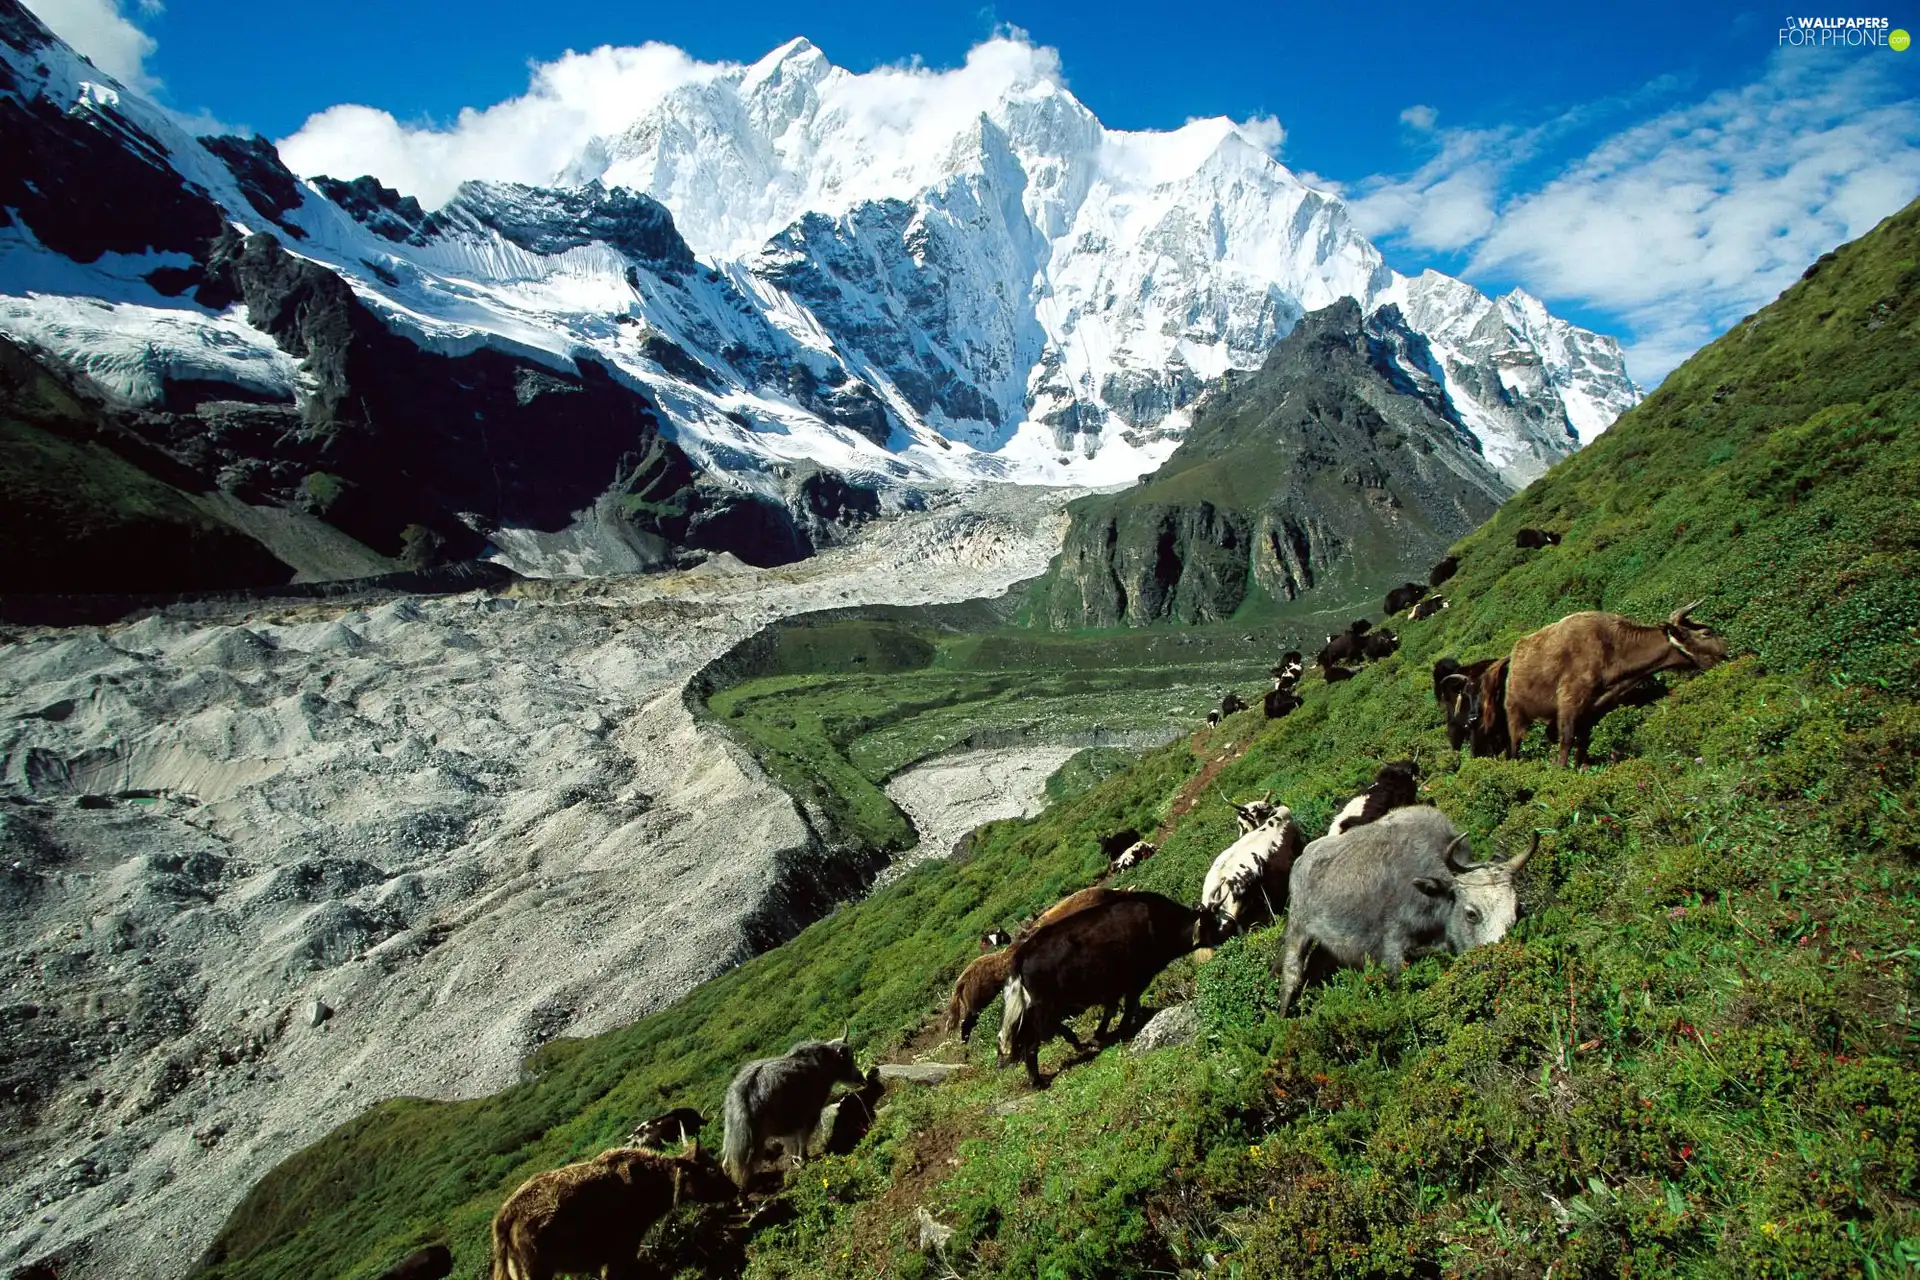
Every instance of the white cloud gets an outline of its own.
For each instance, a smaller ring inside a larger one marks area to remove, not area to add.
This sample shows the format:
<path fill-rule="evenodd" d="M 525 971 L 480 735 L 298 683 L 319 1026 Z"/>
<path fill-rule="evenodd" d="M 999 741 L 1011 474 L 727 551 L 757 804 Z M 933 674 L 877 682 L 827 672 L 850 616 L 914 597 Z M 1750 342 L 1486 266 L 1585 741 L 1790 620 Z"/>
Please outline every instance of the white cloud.
<path fill-rule="evenodd" d="M 464 108 L 451 126 L 403 125 L 386 111 L 359 105 L 337 105 L 308 119 L 298 132 L 276 144 L 286 162 L 296 173 L 350 178 L 369 173 L 434 207 L 446 201 L 462 180 L 479 178 L 537 183 L 546 181 L 592 137 L 624 128 L 669 94 L 734 68 L 724 64 L 700 64 L 675 47 L 653 42 L 639 47 L 601 47 L 584 54 L 570 51 L 554 62 L 536 65 L 526 94 L 484 109 Z"/>
<path fill-rule="evenodd" d="M 1429 131 L 1435 127 L 1438 115 L 1437 109 L 1429 105 L 1415 104 L 1404 109 L 1398 116 L 1401 122 L 1416 130 Z"/>
<path fill-rule="evenodd" d="M 96 66 L 131 89 L 149 91 L 158 87 L 158 80 L 149 74 L 144 63 L 157 49 L 156 41 L 122 14 L 119 0 L 25 0 L 26 6 L 61 39 L 94 62 Z M 139 9 L 143 16 L 152 17 L 163 11 L 159 0 L 140 0 Z"/>
<path fill-rule="evenodd" d="M 1244 138 L 1276 158 L 1281 154 L 1287 131 L 1275 115 L 1255 115 L 1242 122 L 1237 122 L 1235 127 Z"/>
<path fill-rule="evenodd" d="M 1466 249 L 1485 237 L 1494 225 L 1498 200 L 1509 167 L 1536 150 L 1539 131 L 1457 129 L 1440 132 L 1438 152 L 1410 176 L 1397 179 L 1371 179 L 1357 185 L 1351 211 L 1357 225 L 1370 237 L 1391 236 L 1415 248 L 1446 252 Z"/>
<path fill-rule="evenodd" d="M 1532 191 L 1503 195 L 1516 171 L 1561 133 L 1570 116 L 1529 129 L 1439 132 L 1440 152 L 1411 177 L 1365 183 L 1354 214 L 1364 228 L 1414 246 L 1468 252 L 1467 275 L 1518 279 L 1550 301 L 1581 304 L 1620 317 L 1634 376 L 1651 383 L 1747 313 L 1775 297 L 1819 254 L 1864 232 L 1920 194 L 1920 100 L 1907 96 L 1888 57 L 1830 59 L 1802 49 L 1776 54 L 1759 80 L 1665 112 L 1613 134 Z"/>
<path fill-rule="evenodd" d="M 698 62 L 673 46 L 651 43 L 638 47 L 603 47 L 534 66 L 526 94 L 483 109 L 464 109 L 450 125 L 404 124 L 383 109 L 342 104 L 312 117 L 293 135 L 277 144 L 288 165 L 300 174 L 346 177 L 369 173 L 433 208 L 450 198 L 461 181 L 478 178 L 536 183 L 553 182 L 594 138 L 621 134 L 673 92 L 754 73 L 740 64 Z M 831 111 L 840 113 L 840 131 L 860 137 L 870 164 L 879 168 L 928 165 L 974 119 L 998 101 L 1065 86 L 1056 50 L 1032 44 L 1015 29 L 975 45 L 960 68 L 933 71 L 914 62 L 836 78 L 831 87 Z M 1256 120 L 1243 127 L 1277 146 L 1282 135 L 1277 122 Z"/>

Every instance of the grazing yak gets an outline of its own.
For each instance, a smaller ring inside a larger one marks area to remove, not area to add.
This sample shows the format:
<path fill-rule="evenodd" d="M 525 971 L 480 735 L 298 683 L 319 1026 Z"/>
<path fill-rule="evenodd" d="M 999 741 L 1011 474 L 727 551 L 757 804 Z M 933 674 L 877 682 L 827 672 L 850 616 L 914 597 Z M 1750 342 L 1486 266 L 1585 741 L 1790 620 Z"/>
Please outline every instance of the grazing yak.
<path fill-rule="evenodd" d="M 627 1147 L 663 1150 L 670 1146 L 681 1147 L 699 1135 L 705 1124 L 705 1119 L 699 1111 L 690 1107 L 679 1107 L 642 1122 L 631 1131 L 625 1143 Z"/>
<path fill-rule="evenodd" d="M 1334 837 L 1346 831 L 1378 820 L 1393 810 L 1417 804 L 1417 764 L 1410 759 L 1381 766 L 1368 788 L 1348 802 L 1333 819 L 1327 834 Z"/>
<path fill-rule="evenodd" d="M 510 1195 L 493 1220 L 492 1280 L 552 1280 L 561 1274 L 630 1277 L 646 1274 L 636 1259 L 646 1231 L 684 1198 L 719 1204 L 733 1198 L 737 1189 L 720 1168 L 702 1156 L 696 1143 L 689 1154 L 675 1158 L 631 1148 L 612 1149 L 591 1160 L 536 1174 Z"/>
<path fill-rule="evenodd" d="M 777 1139 L 788 1162 L 795 1167 L 805 1162 L 807 1139 L 814 1132 L 835 1083 L 859 1087 L 866 1082 L 843 1035 L 831 1042 L 807 1041 L 796 1044 L 785 1055 L 751 1061 L 741 1067 L 727 1090 L 724 1106 L 725 1134 L 720 1164 L 738 1187 L 744 1189 L 762 1160 L 765 1142 Z"/>
<path fill-rule="evenodd" d="M 1318 945 L 1339 967 L 1360 968 L 1372 961 L 1393 975 L 1417 957 L 1440 951 L 1456 954 L 1501 939 L 1518 915 L 1514 877 L 1538 845 L 1505 862 L 1469 864 L 1459 856 L 1465 839 L 1437 809 L 1421 806 L 1395 810 L 1378 821 L 1312 842 L 1295 862 L 1290 881 L 1290 907 L 1281 953 L 1273 964 L 1281 979 L 1283 1015 L 1291 1007 L 1305 979 L 1308 952 Z"/>
<path fill-rule="evenodd" d="M 1454 659 L 1445 656 L 1433 666 L 1434 697 L 1445 710 L 1449 744 L 1455 750 L 1468 743 L 1473 755 L 1480 757 L 1501 756 L 1507 749 L 1505 694 L 1506 657 L 1486 658 L 1464 666 Z"/>
<path fill-rule="evenodd" d="M 1210 913 L 1193 910 L 1159 894 L 1129 893 L 1042 926 L 1015 947 L 998 1042 L 998 1062 L 1003 1067 L 1018 1059 L 1024 1063 L 1031 1085 L 1043 1087 L 1037 1059 L 1040 1046 L 1057 1034 L 1077 1045 L 1064 1020 L 1098 1004 L 1107 1008 L 1098 1035 L 1103 1036 L 1115 1007 L 1124 1007 L 1119 1032 L 1123 1038 L 1138 1019 L 1140 994 L 1165 965 L 1201 946 L 1217 944 L 1221 932 L 1218 920 Z"/>
<path fill-rule="evenodd" d="M 1360 650 L 1360 639 L 1351 632 L 1344 632 L 1334 635 L 1329 635 L 1323 648 L 1315 655 L 1314 662 L 1323 668 L 1333 664 L 1352 659 Z"/>
<path fill-rule="evenodd" d="M 826 1155 L 848 1155 L 872 1127 L 878 1106 L 886 1091 L 886 1083 L 876 1066 L 868 1069 L 862 1087 L 846 1093 L 823 1109 L 820 1123 L 813 1137 L 814 1150 Z"/>
<path fill-rule="evenodd" d="M 1536 721 L 1545 721 L 1559 739 L 1558 764 L 1566 768 L 1570 756 L 1584 767 L 1593 726 L 1608 712 L 1636 694 L 1646 677 L 1670 669 L 1708 670 L 1726 658 L 1727 642 L 1709 627 L 1690 618 L 1698 602 L 1675 611 L 1664 624 L 1643 625 L 1616 614 L 1589 611 L 1572 614 L 1519 640 L 1510 656 L 1504 689 L 1509 756 L 1516 759 L 1527 728 Z"/>
<path fill-rule="evenodd" d="M 1448 556 L 1436 564 L 1430 571 L 1428 579 L 1428 587 L 1436 589 L 1455 576 L 1458 570 L 1459 562 L 1457 556 Z"/>
<path fill-rule="evenodd" d="M 1389 617 L 1398 614 L 1416 604 L 1427 593 L 1427 588 L 1421 584 L 1413 582 L 1407 582 L 1389 592 L 1384 601 L 1384 613 Z"/>
<path fill-rule="evenodd" d="M 1013 939 L 1004 929 L 992 929 L 983 934 L 980 939 L 980 945 L 983 953 L 1009 945 Z"/>
<path fill-rule="evenodd" d="M 1235 691 L 1228 691 L 1223 695 L 1219 707 L 1219 713 L 1222 718 L 1238 713 L 1247 709 L 1247 704 Z"/>
<path fill-rule="evenodd" d="M 948 1034 L 957 1033 L 962 1041 L 967 1040 L 981 1013 L 1001 992 L 1007 978 L 1013 950 L 1009 947 L 982 955 L 967 965 L 956 981 L 950 997 L 943 1025 Z M 1092 906 L 1126 896 L 1125 891 L 1097 885 L 1073 893 L 1055 903 L 1018 933 L 1021 939 L 1046 924 Z"/>
<path fill-rule="evenodd" d="M 1207 872 L 1201 897 L 1201 909 L 1220 917 L 1222 932 L 1244 931 L 1276 919 L 1287 903 L 1287 886 L 1291 868 L 1305 841 L 1287 806 L 1278 806 L 1256 827 L 1244 829 L 1236 841 L 1218 855 Z"/>
<path fill-rule="evenodd" d="M 1400 640 L 1392 631 L 1383 627 L 1363 637 L 1360 644 L 1360 657 L 1369 661 L 1382 660 L 1392 655 L 1400 645 Z"/>
<path fill-rule="evenodd" d="M 1010 946 L 975 957 L 962 971 L 956 980 L 948 1004 L 943 1025 L 947 1034 L 957 1034 L 962 1041 L 967 1040 L 981 1012 L 999 994 L 1008 976 L 1012 950 Z"/>
<path fill-rule="evenodd" d="M 1423 621 L 1450 607 L 1450 602 L 1444 597 L 1437 595 L 1422 600 L 1408 611 L 1408 618 L 1413 621 Z"/>
<path fill-rule="evenodd" d="M 1352 669 L 1331 665 L 1323 665 L 1321 669 L 1324 680 L 1329 684 L 1345 681 L 1354 678 L 1356 671 Z"/>
<path fill-rule="evenodd" d="M 442 1280 L 453 1272 L 453 1258 L 449 1247 L 443 1243 L 437 1243 L 412 1251 L 379 1275 L 378 1280 Z"/>
<path fill-rule="evenodd" d="M 1560 545 L 1563 536 L 1559 533 L 1532 528 L 1525 528 L 1518 531 L 1515 541 L 1516 547 L 1522 549 L 1534 549 Z"/>
<path fill-rule="evenodd" d="M 1294 691 L 1290 683 L 1276 679 L 1274 687 L 1263 696 L 1263 712 L 1266 718 L 1271 720 L 1282 718 L 1304 705 L 1304 699 Z"/>
<path fill-rule="evenodd" d="M 1283 655 L 1281 661 L 1272 668 L 1271 673 L 1276 682 L 1282 682 L 1289 686 L 1297 682 L 1304 670 L 1303 656 L 1300 651 L 1294 650 Z"/>
<path fill-rule="evenodd" d="M 1141 840 L 1141 833 L 1136 829 L 1129 827 L 1098 838 L 1097 842 L 1110 865 L 1129 849 Z"/>
<path fill-rule="evenodd" d="M 1157 844 L 1144 840 L 1138 840 L 1111 863 L 1111 871 L 1117 874 L 1129 871 L 1157 853 Z"/>
<path fill-rule="evenodd" d="M 1208 711 L 1206 717 L 1206 724 L 1210 727 L 1215 727 L 1220 723 L 1221 715 L 1217 707 Z"/>

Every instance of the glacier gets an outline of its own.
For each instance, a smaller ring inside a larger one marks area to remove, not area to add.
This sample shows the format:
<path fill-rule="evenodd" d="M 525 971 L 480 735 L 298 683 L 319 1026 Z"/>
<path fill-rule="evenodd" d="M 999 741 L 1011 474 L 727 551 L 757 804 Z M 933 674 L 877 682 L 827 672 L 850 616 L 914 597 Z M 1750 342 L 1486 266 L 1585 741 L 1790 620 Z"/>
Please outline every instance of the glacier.
<path fill-rule="evenodd" d="M 1497 298 L 1434 271 L 1402 276 L 1356 228 L 1343 200 L 1288 171 L 1248 126 L 1211 118 L 1159 133 L 1106 129 L 1045 60 L 1028 60 L 1022 73 L 972 76 L 916 99 L 914 72 L 849 73 L 801 38 L 748 66 L 723 66 L 667 92 L 623 128 L 589 137 L 540 184 L 470 180 L 433 211 L 372 178 L 287 174 L 264 142 L 194 138 L 175 117 L 59 45 L 6 49 L 5 95 L 153 145 L 188 189 L 244 232 L 264 231 L 338 274 L 387 325 L 427 350 L 456 356 L 486 345 L 563 369 L 593 360 L 652 402 L 675 442 L 707 473 L 776 497 L 793 466 L 816 465 L 892 495 L 996 481 L 1079 486 L 1126 484 L 1158 466 L 1179 442 L 1202 391 L 1227 372 L 1253 369 L 1306 312 L 1351 297 L 1369 314 L 1394 305 L 1421 341 L 1395 354 L 1415 380 L 1430 380 L 1502 479 L 1523 486 L 1639 400 L 1616 341 L 1566 323 L 1520 290 Z M 85 258 L 39 242 L 15 219 L 0 232 L 0 331 L 76 363 L 135 404 L 158 401 L 169 377 L 226 380 L 257 394 L 299 395 L 298 363 L 238 313 L 214 312 L 166 281 L 169 246 Z"/>

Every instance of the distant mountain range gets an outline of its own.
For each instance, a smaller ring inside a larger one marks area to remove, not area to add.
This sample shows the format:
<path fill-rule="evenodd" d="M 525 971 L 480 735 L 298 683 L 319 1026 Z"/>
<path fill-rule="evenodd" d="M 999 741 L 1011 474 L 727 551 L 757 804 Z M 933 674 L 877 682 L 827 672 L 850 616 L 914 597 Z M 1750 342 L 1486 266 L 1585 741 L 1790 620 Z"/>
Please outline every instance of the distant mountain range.
<path fill-rule="evenodd" d="M 1495 300 L 1433 271 L 1409 279 L 1390 270 L 1335 196 L 1304 184 L 1230 121 L 1199 121 L 1167 134 L 1109 131 L 1057 81 L 1039 74 L 962 112 L 933 113 L 904 130 L 858 109 L 868 79 L 833 66 L 804 39 L 676 90 L 623 130 L 556 159 L 550 187 L 471 181 L 433 211 L 368 177 L 295 176 L 263 139 L 190 136 L 172 115 L 94 69 L 12 0 L 0 6 L 0 332 L 142 443 L 191 473 L 167 479 L 211 519 L 238 523 L 291 573 L 314 577 L 489 555 L 534 571 L 618 572 L 725 548 L 761 564 L 802 557 L 852 524 L 970 483 L 1116 484 L 1153 470 L 1187 433 L 1196 399 L 1225 373 L 1256 368 L 1305 313 L 1346 297 L 1405 337 L 1387 357 L 1502 482 L 1523 485 L 1640 399 L 1614 341 L 1564 323 L 1520 291 Z"/>

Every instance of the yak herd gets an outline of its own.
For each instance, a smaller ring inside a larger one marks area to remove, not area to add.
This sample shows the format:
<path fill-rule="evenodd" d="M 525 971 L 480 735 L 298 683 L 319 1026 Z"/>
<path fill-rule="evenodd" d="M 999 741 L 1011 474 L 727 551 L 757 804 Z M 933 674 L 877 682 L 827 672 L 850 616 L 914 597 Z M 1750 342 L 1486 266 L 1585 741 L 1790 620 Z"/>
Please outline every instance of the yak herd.
<path fill-rule="evenodd" d="M 1494 860 L 1472 861 L 1465 837 L 1439 809 L 1419 803 L 1417 767 L 1403 760 L 1380 767 L 1371 785 L 1338 810 L 1325 835 L 1308 842 L 1289 808 L 1272 797 L 1233 804 L 1237 836 L 1211 863 L 1196 907 L 1156 893 L 1094 885 L 1071 894 L 1011 933 L 997 929 L 980 937 L 981 953 L 958 975 L 940 1025 L 944 1033 L 968 1039 L 984 1009 L 1001 997 L 998 1063 L 1021 1062 L 1032 1085 L 1043 1087 L 1038 1052 L 1053 1037 L 1084 1050 L 1068 1021 L 1099 1007 L 1095 1046 L 1130 1037 L 1142 1020 L 1141 997 L 1152 980 L 1175 959 L 1286 919 L 1276 959 L 1283 1014 L 1292 1008 L 1314 962 L 1325 968 L 1377 966 L 1392 975 L 1423 954 L 1463 952 L 1502 939 L 1517 918 L 1516 876 L 1539 845 Z M 862 1074 L 844 1034 L 741 1066 L 724 1097 L 725 1136 L 718 1162 L 700 1150 L 701 1114 L 682 1107 L 639 1125 L 624 1147 L 531 1178 L 505 1201 L 493 1225 L 493 1280 L 546 1280 L 571 1272 L 633 1277 L 653 1273 L 637 1258 L 642 1235 L 684 1198 L 720 1203 L 743 1193 L 774 1147 L 789 1166 L 803 1163 L 828 1114 L 854 1100 L 867 1112 L 883 1086 L 875 1069 Z M 1433 687 L 1453 749 L 1516 758 L 1528 727 L 1544 722 L 1561 766 L 1585 762 L 1593 726 L 1607 711 L 1660 697 L 1659 671 L 1710 668 L 1726 656 L 1725 639 L 1692 618 L 1690 605 L 1656 625 L 1598 612 L 1575 613 L 1520 639 L 1508 654 L 1465 663 L 1444 656 L 1433 666 Z M 1352 678 L 1355 664 L 1386 658 L 1400 646 L 1392 631 L 1361 620 L 1328 641 L 1313 660 L 1329 684 Z M 1459 571 L 1457 556 L 1434 565 L 1425 586 L 1410 581 L 1387 594 L 1385 612 L 1417 622 L 1449 606 L 1436 589 Z M 1274 668 L 1264 714 L 1277 719 L 1302 705 L 1303 654 L 1290 651 Z M 1157 851 L 1136 829 L 1102 838 L 1110 875 L 1131 869 Z M 443 1246 L 403 1262 L 393 1277 L 442 1275 Z M 1515 540 L 1522 549 L 1557 546 L 1560 534 L 1527 528 Z M 1249 708 L 1229 692 L 1208 723 Z M 829 1107 L 836 1085 L 856 1090 Z"/>

